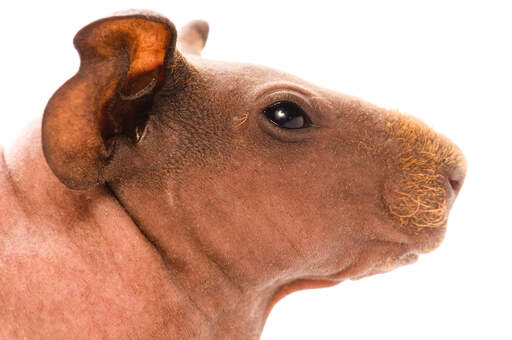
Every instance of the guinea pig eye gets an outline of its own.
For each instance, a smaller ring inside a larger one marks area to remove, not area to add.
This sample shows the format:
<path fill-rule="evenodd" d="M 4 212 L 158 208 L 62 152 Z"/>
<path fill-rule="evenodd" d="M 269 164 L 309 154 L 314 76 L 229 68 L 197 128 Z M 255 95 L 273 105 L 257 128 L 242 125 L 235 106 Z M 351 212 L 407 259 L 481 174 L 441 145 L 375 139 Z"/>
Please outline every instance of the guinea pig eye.
<path fill-rule="evenodd" d="M 304 111 L 296 104 L 292 102 L 286 101 L 281 101 L 273 104 L 267 107 L 263 112 L 269 121 L 281 128 L 288 129 L 298 129 L 305 128 L 311 125 L 311 121 Z"/>

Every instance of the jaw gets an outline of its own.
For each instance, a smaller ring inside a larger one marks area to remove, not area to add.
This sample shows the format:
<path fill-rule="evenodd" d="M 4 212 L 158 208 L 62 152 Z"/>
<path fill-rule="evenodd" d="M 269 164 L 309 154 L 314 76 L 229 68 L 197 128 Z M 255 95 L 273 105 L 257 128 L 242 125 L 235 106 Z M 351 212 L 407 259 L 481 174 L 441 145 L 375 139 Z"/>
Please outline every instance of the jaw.
<path fill-rule="evenodd" d="M 382 239 L 370 241 L 356 253 L 350 256 L 349 261 L 345 258 L 339 261 L 346 264 L 342 269 L 334 270 L 329 274 L 317 275 L 311 275 L 289 280 L 277 288 L 267 307 L 267 316 L 275 304 L 287 295 L 300 290 L 332 287 L 346 280 L 357 280 L 374 275 L 386 273 L 403 266 L 415 263 L 421 254 L 427 253 L 438 247 L 443 240 L 446 230 L 446 225 L 436 228 L 425 228 L 421 230 L 416 228 L 414 232 L 410 230 L 406 233 L 395 223 L 390 223 L 383 234 L 387 236 Z M 340 257 L 347 257 L 346 252 Z"/>

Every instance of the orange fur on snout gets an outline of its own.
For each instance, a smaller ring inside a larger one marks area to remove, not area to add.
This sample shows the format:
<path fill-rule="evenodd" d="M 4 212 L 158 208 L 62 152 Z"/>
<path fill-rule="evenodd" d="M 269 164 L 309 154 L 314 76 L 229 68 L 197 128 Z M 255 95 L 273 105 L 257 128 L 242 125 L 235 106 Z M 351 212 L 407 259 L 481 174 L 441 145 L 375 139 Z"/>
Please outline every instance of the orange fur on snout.
<path fill-rule="evenodd" d="M 388 121 L 386 126 L 387 134 L 398 141 L 398 148 L 399 152 L 397 157 L 398 173 L 388 184 L 388 190 L 383 197 L 389 213 L 395 218 L 399 220 L 401 226 L 410 226 L 418 228 L 437 228 L 446 224 L 450 207 L 448 201 L 446 172 L 449 167 L 460 167 L 465 168 L 465 160 L 459 149 L 449 140 L 443 136 L 436 133 L 417 118 L 402 114 L 396 111 L 387 111 Z"/>

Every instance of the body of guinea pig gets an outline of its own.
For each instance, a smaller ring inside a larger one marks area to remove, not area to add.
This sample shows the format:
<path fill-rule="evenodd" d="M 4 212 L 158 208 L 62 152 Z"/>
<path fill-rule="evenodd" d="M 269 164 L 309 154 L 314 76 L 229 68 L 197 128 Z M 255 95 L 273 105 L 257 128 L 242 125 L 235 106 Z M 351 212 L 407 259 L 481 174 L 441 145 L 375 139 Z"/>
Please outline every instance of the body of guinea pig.
<path fill-rule="evenodd" d="M 42 121 L 31 125 L 15 147 L 2 151 L 0 179 L 0 302 L 0 338 L 57 339 L 82 338 L 137 339 L 258 339 L 271 308 L 282 296 L 299 289 L 330 286 L 343 281 L 392 270 L 437 247 L 444 236 L 449 211 L 465 177 L 465 159 L 456 145 L 410 116 L 382 109 L 353 97 L 320 88 L 288 74 L 260 66 L 209 61 L 199 56 L 208 36 L 208 25 L 201 21 L 192 22 L 177 32 L 170 20 L 151 12 L 126 13 L 94 22 L 81 30 L 74 40 L 82 61 L 79 71 L 59 89 L 48 102 Z"/>

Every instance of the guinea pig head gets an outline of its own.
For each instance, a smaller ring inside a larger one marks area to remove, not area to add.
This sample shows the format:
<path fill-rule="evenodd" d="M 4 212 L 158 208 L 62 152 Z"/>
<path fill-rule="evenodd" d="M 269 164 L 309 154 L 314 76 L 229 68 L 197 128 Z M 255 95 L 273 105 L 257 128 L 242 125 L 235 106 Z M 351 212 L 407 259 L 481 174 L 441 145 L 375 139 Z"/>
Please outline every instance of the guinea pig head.
<path fill-rule="evenodd" d="M 461 151 L 450 141 L 411 116 L 380 108 L 357 98 L 318 87 L 283 72 L 260 66 L 206 60 L 199 56 L 209 32 L 205 22 L 192 22 L 178 33 L 167 19 L 151 14 L 127 14 L 98 21 L 82 29 L 74 40 L 82 59 L 80 71 L 58 90 L 47 105 L 43 125 L 43 147 L 49 166 L 63 183 L 74 189 L 86 189 L 95 185 L 107 185 L 146 236 L 162 253 L 165 261 L 182 268 L 194 265 L 185 254 L 185 248 L 204 254 L 240 287 L 281 286 L 276 296 L 298 289 L 326 285 L 388 271 L 400 265 L 414 261 L 418 254 L 432 250 L 440 243 L 445 232 L 450 208 L 463 182 L 466 165 Z"/>

